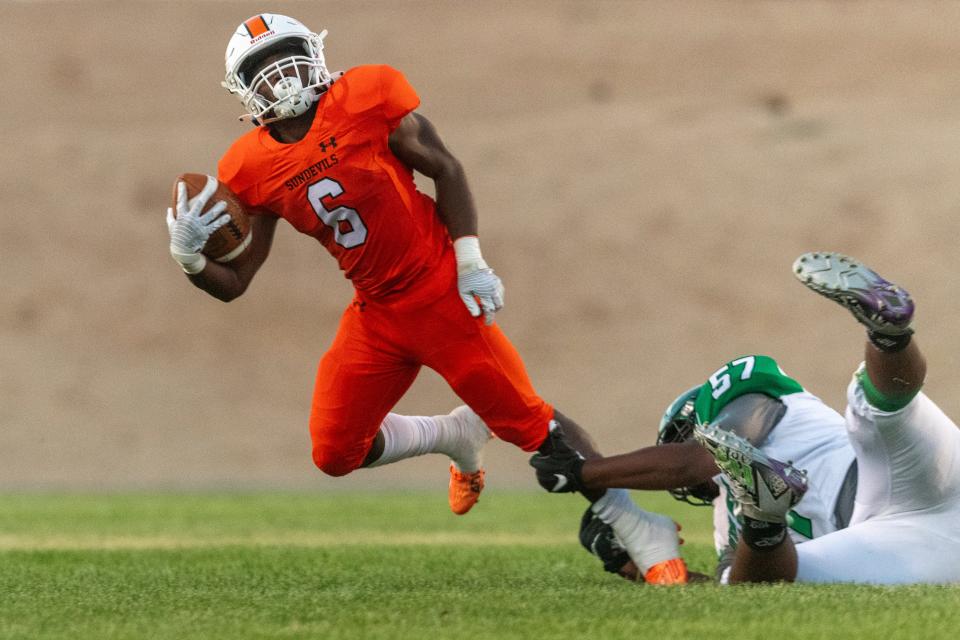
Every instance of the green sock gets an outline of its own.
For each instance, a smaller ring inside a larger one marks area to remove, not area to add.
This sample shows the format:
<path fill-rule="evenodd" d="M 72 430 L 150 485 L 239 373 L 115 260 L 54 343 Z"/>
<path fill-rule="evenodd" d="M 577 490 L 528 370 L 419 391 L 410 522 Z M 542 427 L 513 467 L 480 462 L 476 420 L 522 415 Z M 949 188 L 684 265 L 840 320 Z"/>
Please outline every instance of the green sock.
<path fill-rule="evenodd" d="M 858 379 L 868 403 L 875 408 L 885 412 L 894 412 L 906 407 L 919 392 L 919 388 L 907 394 L 895 396 L 888 396 L 879 391 L 870 379 L 865 367 L 857 371 Z"/>

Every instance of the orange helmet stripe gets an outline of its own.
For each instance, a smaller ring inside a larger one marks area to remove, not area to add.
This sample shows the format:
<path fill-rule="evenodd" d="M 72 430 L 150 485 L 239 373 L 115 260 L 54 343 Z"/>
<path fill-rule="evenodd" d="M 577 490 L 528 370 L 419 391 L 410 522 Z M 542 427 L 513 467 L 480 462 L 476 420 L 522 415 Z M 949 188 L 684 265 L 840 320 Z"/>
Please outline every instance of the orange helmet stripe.
<path fill-rule="evenodd" d="M 267 32 L 269 28 L 262 15 L 257 15 L 245 21 L 244 25 L 250 35 L 251 38 L 255 38 Z"/>

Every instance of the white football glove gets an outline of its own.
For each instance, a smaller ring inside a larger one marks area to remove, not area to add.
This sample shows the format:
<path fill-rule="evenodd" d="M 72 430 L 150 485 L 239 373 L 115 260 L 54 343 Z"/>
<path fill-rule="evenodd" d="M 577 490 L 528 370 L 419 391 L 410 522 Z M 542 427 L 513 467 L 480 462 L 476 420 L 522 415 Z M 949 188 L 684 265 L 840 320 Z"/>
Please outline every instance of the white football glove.
<path fill-rule="evenodd" d="M 188 198 L 186 186 L 182 181 L 177 184 L 176 217 L 172 208 L 168 208 L 166 220 L 170 237 L 170 254 L 187 274 L 196 274 L 203 270 L 206 264 L 206 259 L 201 252 L 211 234 L 229 222 L 231 218 L 229 214 L 219 215 L 227 208 L 227 202 L 220 201 L 213 205 L 206 213 L 203 210 L 211 196 L 216 192 L 218 181 L 209 175 L 208 180 L 202 191 L 192 198 Z"/>
<path fill-rule="evenodd" d="M 492 325 L 495 313 L 503 307 L 504 288 L 500 279 L 484 261 L 480 252 L 478 240 L 475 236 L 465 236 L 453 241 L 456 256 L 458 275 L 458 288 L 460 296 L 472 317 L 484 316 L 485 324 Z"/>

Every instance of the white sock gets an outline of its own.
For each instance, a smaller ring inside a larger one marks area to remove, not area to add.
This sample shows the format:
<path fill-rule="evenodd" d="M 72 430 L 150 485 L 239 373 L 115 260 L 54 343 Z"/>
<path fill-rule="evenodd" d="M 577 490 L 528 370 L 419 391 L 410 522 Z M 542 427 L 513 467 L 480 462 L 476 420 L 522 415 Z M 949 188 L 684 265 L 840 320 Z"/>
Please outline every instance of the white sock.
<path fill-rule="evenodd" d="M 467 406 L 463 405 L 454 409 L 450 414 L 433 417 L 443 426 L 444 440 L 440 445 L 460 472 L 472 473 L 480 469 L 482 465 L 482 451 L 485 444 L 492 438 L 492 434 L 480 417 Z"/>
<path fill-rule="evenodd" d="M 434 452 L 440 430 L 436 422 L 433 418 L 425 416 L 406 416 L 390 413 L 385 418 L 381 426 L 380 430 L 384 437 L 384 450 L 380 457 L 368 466 L 372 467 L 380 466 L 408 458 Z"/>
<path fill-rule="evenodd" d="M 623 489 L 610 489 L 590 507 L 594 513 L 605 523 L 610 525 L 628 553 L 644 574 L 654 565 L 680 556 L 679 541 L 675 523 L 669 517 L 644 511 L 632 502 L 627 491 Z"/>
<path fill-rule="evenodd" d="M 371 467 L 380 466 L 401 460 L 430 453 L 439 453 L 449 456 L 461 471 L 470 472 L 476 471 L 480 466 L 480 449 L 489 437 L 477 431 L 484 428 L 482 422 L 458 419 L 457 412 L 463 417 L 465 408 L 458 408 L 453 414 L 440 416 L 405 416 L 389 412 L 381 426 L 381 432 L 384 437 L 384 449 L 379 459 L 369 465 Z"/>

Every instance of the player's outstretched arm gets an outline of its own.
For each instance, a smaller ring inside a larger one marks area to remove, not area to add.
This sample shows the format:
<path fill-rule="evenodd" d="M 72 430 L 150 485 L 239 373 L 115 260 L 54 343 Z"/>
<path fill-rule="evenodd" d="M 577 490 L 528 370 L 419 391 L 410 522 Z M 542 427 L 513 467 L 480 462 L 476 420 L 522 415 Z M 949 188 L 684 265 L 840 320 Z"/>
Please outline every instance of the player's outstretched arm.
<path fill-rule="evenodd" d="M 568 447 L 548 454 L 538 453 L 531 457 L 530 463 L 537 471 L 537 478 L 542 487 L 551 492 L 586 491 L 601 491 L 609 489 L 667 490 L 693 486 L 710 481 L 719 471 L 712 455 L 701 445 L 691 442 L 653 446 L 617 456 L 584 458 Z"/>
<path fill-rule="evenodd" d="M 482 258 L 477 237 L 478 228 L 476 208 L 461 164 L 446 148 L 432 123 L 425 117 L 415 112 L 406 115 L 389 137 L 389 146 L 394 155 L 410 168 L 434 180 L 436 189 L 436 210 L 454 242 L 458 272 L 458 286 L 461 297 L 472 316 L 478 317 L 483 313 L 487 325 L 492 323 L 496 312 L 502 308 L 504 291 L 501 281 Z"/>
<path fill-rule="evenodd" d="M 708 481 L 720 472 L 711 454 L 697 443 L 691 442 L 646 447 L 629 453 L 609 457 L 586 460 L 581 471 L 583 486 L 588 489 L 603 489 L 618 488 L 642 490 L 666 490 L 694 486 Z"/>

